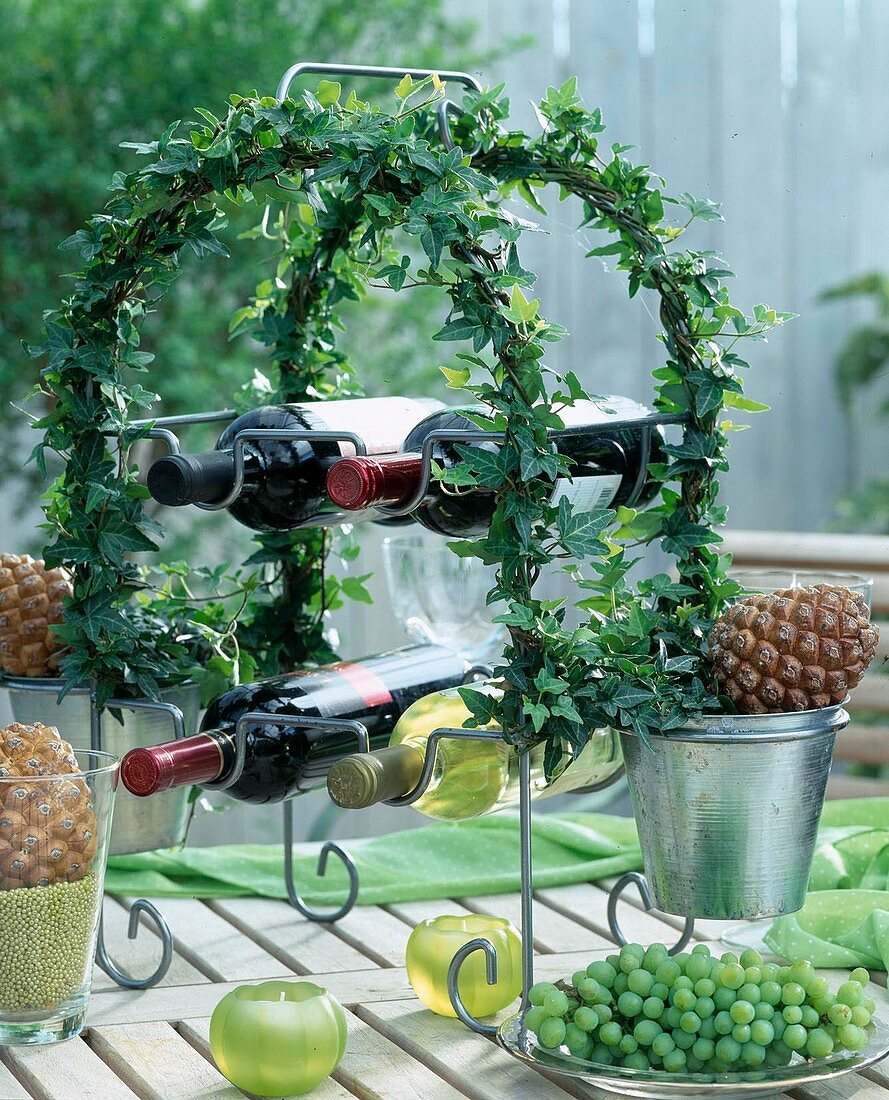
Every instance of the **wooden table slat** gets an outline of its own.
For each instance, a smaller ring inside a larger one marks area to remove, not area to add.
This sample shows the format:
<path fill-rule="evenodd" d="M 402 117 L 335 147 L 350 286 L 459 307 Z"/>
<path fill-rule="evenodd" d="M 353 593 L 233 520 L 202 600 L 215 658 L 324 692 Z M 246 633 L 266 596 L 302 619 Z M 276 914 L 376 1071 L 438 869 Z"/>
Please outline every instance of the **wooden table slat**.
<path fill-rule="evenodd" d="M 409 926 L 408 931 L 412 930 L 421 921 L 434 918 L 443 914 L 465 916 L 470 912 L 465 906 L 453 899 L 435 899 L 387 904 L 385 909 Z"/>
<path fill-rule="evenodd" d="M 181 1099 L 211 1096 L 216 1100 L 236 1100 L 246 1095 L 227 1081 L 212 1064 L 199 1053 L 166 1022 L 134 1025 L 112 1025 L 90 1030 L 89 1039 L 91 1047 L 116 1074 L 128 1083 L 143 1100 L 170 1100 L 174 1097 Z"/>
<path fill-rule="evenodd" d="M 349 1014 L 349 1045 L 342 1061 L 332 1076 L 362 1100 L 462 1100 L 464 1095 L 427 1067 L 356 1016 Z"/>
<path fill-rule="evenodd" d="M 249 897 L 211 901 L 211 908 L 231 923 L 248 938 L 298 973 L 321 973 L 370 969 L 379 965 L 334 934 L 328 926 L 307 921 L 287 903 L 271 899 Z"/>
<path fill-rule="evenodd" d="M 335 934 L 368 958 L 382 966 L 403 966 L 406 941 L 409 930 L 399 918 L 384 909 L 376 906 L 359 906 L 331 927 Z"/>
<path fill-rule="evenodd" d="M 533 1096 L 535 1100 L 566 1100 L 566 1091 L 541 1077 L 531 1069 L 509 1055 L 493 1042 L 482 1042 L 456 1019 L 437 1016 L 425 1009 L 417 999 L 358 1006 L 357 1015 L 416 1059 L 431 1068 L 472 1100 L 502 1100 L 507 1096 Z"/>
<path fill-rule="evenodd" d="M 31 1091 L 29 1095 L 46 1100 L 131 1100 L 138 1095 L 87 1045 L 83 1038 L 76 1038 L 68 1042 L 43 1046 L 4 1047 L 2 1057 Z"/>
<path fill-rule="evenodd" d="M 831 1081 L 805 1086 L 791 1090 L 789 1095 L 795 1100 L 886 1100 L 887 1093 L 885 1089 L 857 1074 L 851 1074 Z"/>
<path fill-rule="evenodd" d="M 21 1100 L 21 1098 L 29 1099 L 33 1093 L 26 1091 L 24 1086 L 4 1062 L 0 1061 L 0 1095 L 6 1100 Z"/>
<path fill-rule="evenodd" d="M 537 891 L 535 895 L 542 902 L 584 927 L 589 928 L 611 941 L 607 918 L 608 893 L 591 884 L 576 884 Z M 618 915 L 624 934 L 636 936 L 639 943 L 663 942 L 670 946 L 678 937 L 675 929 L 655 915 L 622 902 L 619 906 Z"/>
<path fill-rule="evenodd" d="M 604 936 L 589 929 L 566 917 L 558 911 L 535 900 L 533 918 L 535 950 L 545 953 L 602 949 L 613 947 L 612 942 Z M 521 900 L 519 895 L 492 895 L 459 900 L 472 911 L 508 918 L 517 928 L 521 928 Z"/>

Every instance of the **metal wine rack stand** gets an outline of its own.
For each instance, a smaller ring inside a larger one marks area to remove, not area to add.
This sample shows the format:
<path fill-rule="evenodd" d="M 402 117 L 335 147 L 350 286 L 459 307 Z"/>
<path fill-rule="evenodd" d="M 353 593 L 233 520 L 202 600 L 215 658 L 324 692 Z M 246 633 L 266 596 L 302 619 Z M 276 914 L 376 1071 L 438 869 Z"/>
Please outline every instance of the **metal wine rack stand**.
<path fill-rule="evenodd" d="M 309 921 L 334 922 L 346 916 L 356 904 L 359 888 L 359 872 L 350 854 L 334 841 L 325 842 L 319 854 L 317 875 L 324 877 L 331 853 L 345 866 L 349 881 L 348 896 L 338 908 L 328 912 L 318 911 L 305 901 L 295 886 L 293 863 L 293 800 L 283 801 L 284 877 L 288 902 Z M 367 453 L 366 443 L 353 432 L 294 429 L 249 429 L 238 432 L 233 439 L 234 485 L 222 500 L 197 505 L 208 512 L 226 509 L 242 492 L 247 444 L 265 442 L 333 442 L 350 444 L 359 456 Z M 355 735 L 357 752 L 371 751 L 368 729 L 358 721 L 254 712 L 241 716 L 235 727 L 235 758 L 232 770 L 224 781 L 204 784 L 207 789 L 225 791 L 239 781 L 245 765 L 247 729 L 255 723 L 284 727 L 337 729 Z M 533 952 L 530 817 L 530 761 L 527 753 L 520 761 L 520 833 L 523 946 L 523 976 L 522 1013 L 527 1006 L 527 995 L 533 980 Z M 387 518 L 403 517 L 413 511 L 425 497 L 431 481 L 433 453 L 438 443 L 474 444 L 501 440 L 503 432 L 438 428 L 427 436 L 421 452 L 421 470 L 417 490 L 404 505 L 376 509 Z M 163 957 L 155 972 L 143 980 L 123 975 L 106 954 L 100 925 L 97 963 L 117 982 L 130 988 L 144 988 L 163 979 L 172 958 L 173 936 L 165 919 L 152 903 L 140 898 L 131 908 L 129 934 L 134 939 L 142 912 L 154 922 L 162 941 Z M 171 454 L 181 454 L 181 443 L 175 429 L 196 424 L 231 422 L 238 414 L 232 409 L 163 417 L 133 422 L 141 437 L 161 440 Z M 408 807 L 422 796 L 433 776 L 439 741 L 445 737 L 465 740 L 500 741 L 500 733 L 441 727 L 430 734 L 423 773 L 415 790 L 388 803 Z M 459 967 L 467 956 L 478 949 L 486 953 L 488 981 L 496 982 L 496 955 L 489 941 L 476 938 L 455 955 L 448 986 L 459 1018 L 469 1026 L 488 1035 L 492 1029 L 471 1019 L 460 1001 L 456 983 Z M 644 435 L 639 478 L 645 477 L 652 433 L 657 426 L 684 422 L 684 415 L 654 412 L 646 419 L 609 420 L 602 430 L 648 427 Z M 608 924 L 617 943 L 625 942 L 616 915 L 617 899 L 630 881 L 638 885 L 644 904 L 650 908 L 650 897 L 644 877 L 636 873 L 621 877 L 609 895 Z M 145 701 L 113 700 L 107 706 L 154 708 L 173 715 L 177 737 L 185 735 L 181 712 L 175 706 Z M 314 522 L 326 525 L 349 522 L 349 512 L 328 512 Z M 689 917 L 681 939 L 672 950 L 680 951 L 689 940 L 694 923 Z M 94 736 L 101 740 L 100 717 L 91 696 Z M 311 71 L 332 71 L 329 67 L 311 66 Z M 613 449 L 623 457 L 621 446 L 612 442 Z"/>
<path fill-rule="evenodd" d="M 324 843 L 320 853 L 316 872 L 323 877 L 331 853 L 341 859 L 349 878 L 348 898 L 333 912 L 321 913 L 305 902 L 295 887 L 293 869 L 293 802 L 286 799 L 283 805 L 284 873 L 288 902 L 309 920 L 334 922 L 346 915 L 356 903 L 359 886 L 358 870 L 348 853 L 335 842 Z M 368 453 L 365 443 L 355 432 L 253 429 L 238 432 L 233 441 L 234 484 L 223 500 L 196 505 L 206 511 L 219 511 L 234 503 L 243 488 L 246 445 L 261 442 L 343 442 L 351 444 L 358 456 Z M 400 80 L 406 74 L 418 80 L 436 74 L 442 79 L 481 92 L 481 83 L 468 72 L 300 62 L 287 69 L 278 86 L 276 98 L 284 100 L 294 80 L 302 74 L 366 77 Z M 121 972 L 107 953 L 100 921 L 96 953 L 97 964 L 119 984 L 131 988 L 147 988 L 164 978 L 172 959 L 173 937 L 169 925 L 157 908 L 145 899 L 137 899 L 130 908 L 128 938 L 135 939 L 143 913 L 154 923 L 162 944 L 162 959 L 153 973 L 145 978 L 132 978 Z M 370 751 L 368 730 L 361 722 L 251 713 L 237 721 L 235 733 L 236 757 L 232 772 L 223 782 L 204 784 L 208 789 L 225 790 L 236 783 L 245 766 L 247 727 L 254 722 L 285 727 L 332 727 L 355 734 L 357 751 Z M 529 759 L 526 753 L 521 759 L 521 835 L 524 1007 L 532 978 L 530 798 Z M 424 442 L 419 486 L 410 501 L 399 507 L 378 507 L 381 516 L 393 519 L 410 514 L 425 496 L 432 476 L 432 454 L 437 443 L 479 443 L 499 440 L 504 433 L 490 431 L 436 430 Z M 194 424 L 230 422 L 238 415 L 235 410 L 223 410 L 134 421 L 139 438 L 155 438 L 165 443 L 170 454 L 182 453 L 176 428 Z M 439 740 L 444 737 L 477 740 L 500 740 L 500 733 L 442 728 L 431 733 L 423 774 L 416 790 L 391 802 L 395 805 L 409 805 L 420 797 L 432 777 Z M 485 950 L 489 982 L 496 981 L 496 957 L 489 941 L 479 939 L 465 946 L 455 959 L 449 979 L 456 1010 L 463 1021 L 476 1030 L 490 1030 L 472 1020 L 460 1002 L 456 987 L 457 970 L 467 955 L 476 950 Z M 639 479 L 645 478 L 652 432 L 657 425 L 682 422 L 684 416 L 653 413 L 648 420 L 610 420 L 608 430 L 650 424 L 650 430 L 644 434 Z M 172 718 L 177 739 L 185 734 L 183 713 L 175 705 L 143 700 L 110 700 L 106 708 L 140 708 L 166 713 Z M 455 147 L 449 117 L 462 113 L 456 104 L 444 98 L 436 108 L 440 140 L 448 151 Z M 93 749 L 101 748 L 101 717 L 94 686 L 90 693 L 91 737 Z M 329 511 L 305 526 L 349 523 L 350 513 Z M 610 905 L 609 922 L 616 939 L 622 936 Z M 648 905 L 644 879 L 635 876 Z M 626 883 L 626 877 L 616 885 L 613 901 Z M 623 455 L 620 445 L 611 442 L 612 449 Z"/>

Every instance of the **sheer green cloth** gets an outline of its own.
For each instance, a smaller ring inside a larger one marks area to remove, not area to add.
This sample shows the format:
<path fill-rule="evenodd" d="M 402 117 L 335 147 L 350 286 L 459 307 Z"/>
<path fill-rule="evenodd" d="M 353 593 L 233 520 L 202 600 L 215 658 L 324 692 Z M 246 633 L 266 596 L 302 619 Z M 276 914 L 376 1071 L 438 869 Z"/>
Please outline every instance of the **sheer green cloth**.
<path fill-rule="evenodd" d="M 518 815 L 510 811 L 454 825 L 439 823 L 377 837 L 343 842 L 358 867 L 360 879 L 359 903 L 380 904 L 518 890 L 520 882 Z M 284 898 L 283 851 L 280 845 L 228 845 L 112 856 L 107 863 L 106 890 L 117 894 L 211 898 L 253 895 Z M 592 880 L 642 867 L 635 823 L 629 818 L 600 814 L 536 815 L 532 823 L 535 886 L 546 887 Z M 347 874 L 338 859 L 330 857 L 325 878 L 317 877 L 318 843 L 294 845 L 294 871 L 297 887 L 308 902 L 321 906 L 341 902 L 348 888 Z"/>
<path fill-rule="evenodd" d="M 860 965 L 873 969 L 889 970 L 889 797 L 838 801 L 825 804 L 806 904 L 799 912 L 778 918 L 765 936 L 765 943 L 777 954 L 792 959 L 810 959 L 817 967 L 853 967 Z"/>
<path fill-rule="evenodd" d="M 817 966 L 889 969 L 889 799 L 861 799 L 828 803 L 824 808 L 806 904 L 800 912 L 776 919 L 766 935 L 766 943 L 777 954 L 790 958 L 808 958 Z M 438 823 L 411 830 L 343 843 L 358 865 L 361 881 L 360 904 L 381 904 L 513 891 L 519 888 L 518 814 L 506 812 L 455 825 Z M 110 892 L 126 895 L 205 897 L 257 896 L 284 898 L 282 847 L 275 845 L 232 845 L 144 853 L 109 858 L 106 886 Z M 634 822 L 626 817 L 588 813 L 536 815 L 532 823 L 535 887 L 546 887 L 591 881 L 643 866 Z M 331 857 L 325 878 L 316 877 L 319 844 L 294 845 L 294 869 L 297 886 L 309 902 L 321 906 L 337 904 L 346 895 L 347 877 L 339 861 Z"/>

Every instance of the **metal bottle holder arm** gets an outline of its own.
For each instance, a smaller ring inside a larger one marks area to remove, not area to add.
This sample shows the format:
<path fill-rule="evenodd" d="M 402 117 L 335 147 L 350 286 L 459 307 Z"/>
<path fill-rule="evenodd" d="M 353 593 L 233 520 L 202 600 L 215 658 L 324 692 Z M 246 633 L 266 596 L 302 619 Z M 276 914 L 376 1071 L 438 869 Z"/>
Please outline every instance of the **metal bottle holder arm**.
<path fill-rule="evenodd" d="M 151 920 L 161 941 L 162 950 L 160 962 L 151 974 L 143 978 L 134 978 L 122 972 L 109 955 L 104 940 L 103 918 L 100 911 L 95 952 L 95 963 L 120 986 L 130 989 L 144 989 L 153 986 L 164 978 L 170 967 L 173 951 L 173 935 L 168 923 L 158 909 L 148 900 L 141 898 L 134 901 L 129 910 L 128 938 L 135 941 L 140 925 L 140 919 L 143 913 Z M 173 724 L 175 739 L 183 739 L 186 733 L 183 712 L 175 704 L 138 699 L 109 699 L 105 705 L 105 709 L 123 709 L 148 710 L 167 715 Z M 95 685 L 90 691 L 90 732 L 91 746 L 94 751 L 101 751 L 101 713 L 96 702 Z"/>
<path fill-rule="evenodd" d="M 359 873 L 351 857 L 337 842 L 328 841 L 321 847 L 316 872 L 322 878 L 326 873 L 328 858 L 331 853 L 337 856 L 344 865 L 349 877 L 349 893 L 342 905 L 331 912 L 321 912 L 311 907 L 299 894 L 294 884 L 293 863 L 293 798 L 283 801 L 284 878 L 289 904 L 310 921 L 332 923 L 347 915 L 356 904 L 359 888 Z M 235 726 L 235 759 L 231 772 L 224 780 L 202 784 L 205 789 L 223 791 L 233 786 L 241 777 L 246 761 L 246 739 L 248 727 L 252 725 L 271 725 L 283 728 L 319 728 L 343 730 L 355 734 L 358 752 L 370 752 L 370 738 L 366 726 L 358 721 L 285 714 L 271 715 L 259 712 L 251 712 L 240 717 Z"/>
<path fill-rule="evenodd" d="M 205 511 L 217 511 L 227 509 L 239 496 L 243 488 L 245 469 L 245 449 L 247 444 L 261 442 L 344 442 L 353 445 L 356 455 L 365 455 L 367 451 L 366 444 L 356 432 L 296 429 L 247 429 L 237 433 L 233 441 L 232 450 L 234 462 L 234 481 L 231 489 L 223 499 L 210 503 L 196 502 L 195 507 Z M 165 443 L 170 454 L 181 454 L 181 443 L 173 427 L 202 423 L 228 421 L 238 415 L 228 409 L 217 412 L 201 414 L 187 414 L 134 422 L 136 427 L 149 427 L 143 438 L 155 438 Z M 328 513 L 319 519 L 325 525 L 350 522 L 349 512 Z M 308 522 L 305 527 L 314 526 Z"/>
<path fill-rule="evenodd" d="M 224 499 L 211 504 L 200 503 L 195 506 L 207 511 L 226 509 L 237 497 L 243 488 L 245 445 L 251 442 L 270 441 L 343 442 L 351 444 L 359 457 L 367 454 L 366 442 L 356 433 L 343 431 L 313 431 L 298 429 L 252 429 L 238 432 L 233 441 L 233 454 L 235 465 L 235 483 Z M 437 443 L 462 443 L 470 445 L 503 440 L 504 432 L 478 429 L 436 429 L 429 433 L 424 442 L 421 454 L 421 469 L 418 485 L 410 500 L 399 506 L 378 506 L 374 509 L 386 518 L 403 517 L 415 510 L 427 494 L 432 477 L 433 454 Z M 231 419 L 236 415 L 229 410 L 201 414 L 189 414 L 136 421 L 133 426 L 149 428 L 144 437 L 161 439 L 173 454 L 181 453 L 181 445 L 173 427 Z M 600 426 L 604 432 L 648 425 L 652 431 L 656 426 L 684 423 L 686 414 L 667 414 L 655 412 L 650 417 L 608 421 Z M 326 525 L 350 522 L 350 512 L 325 513 L 319 520 Z M 650 431 L 645 433 L 646 446 L 650 445 Z"/>
<path fill-rule="evenodd" d="M 521 898 L 522 987 L 518 1014 L 523 1018 L 530 1004 L 530 991 L 533 981 L 533 892 L 531 814 L 531 784 L 530 751 L 525 751 L 519 759 L 519 791 Z M 479 1021 L 472 1017 L 461 1000 L 458 987 L 459 971 L 465 959 L 478 950 L 484 950 L 486 958 L 486 980 L 490 986 L 497 982 L 496 952 L 492 944 L 482 936 L 467 943 L 455 954 L 448 971 L 448 991 L 451 1003 L 459 1019 L 472 1030 L 485 1036 L 498 1036 L 499 1028 Z M 637 885 L 647 909 L 652 907 L 645 876 L 634 872 L 621 877 L 609 893 L 608 912 L 609 927 L 616 942 L 621 945 L 627 942 L 616 919 L 616 905 L 622 891 L 631 880 Z M 694 925 L 693 918 L 688 917 L 680 940 L 669 951 L 670 956 L 679 953 L 689 943 Z M 430 735 L 430 743 L 446 736 L 470 732 L 441 729 Z M 424 769 L 421 785 L 434 764 L 434 753 L 430 767 Z M 408 797 L 414 800 L 419 796 L 419 790 Z M 487 735 L 499 738 L 500 734 Z"/>
<path fill-rule="evenodd" d="M 471 74 L 461 71 L 324 63 L 307 61 L 296 63 L 287 70 L 280 80 L 275 97 L 279 102 L 285 99 L 294 80 L 299 76 L 307 73 L 326 76 L 348 76 L 378 78 L 399 81 L 406 75 L 414 79 L 422 79 L 436 75 L 444 82 L 458 83 L 477 92 L 482 92 L 482 86 L 478 79 Z M 462 114 L 460 107 L 452 101 L 444 99 L 439 102 L 437 110 L 437 123 L 440 139 L 448 152 L 456 147 L 451 133 L 449 116 Z M 479 145 L 468 154 L 474 158 L 481 149 Z"/>

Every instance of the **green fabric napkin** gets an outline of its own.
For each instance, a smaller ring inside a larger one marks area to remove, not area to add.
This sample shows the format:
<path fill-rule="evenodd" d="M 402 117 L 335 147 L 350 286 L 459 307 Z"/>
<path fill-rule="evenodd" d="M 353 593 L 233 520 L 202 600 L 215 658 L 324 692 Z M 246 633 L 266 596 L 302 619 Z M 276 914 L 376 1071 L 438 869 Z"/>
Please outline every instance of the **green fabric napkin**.
<path fill-rule="evenodd" d="M 360 904 L 379 904 L 517 890 L 520 883 L 518 814 L 506 812 L 468 822 L 431 824 L 417 829 L 343 843 L 360 870 Z M 105 889 L 116 894 L 213 898 L 251 895 L 284 898 L 283 849 L 276 845 L 232 845 L 143 853 L 109 858 Z M 535 886 L 546 887 L 588 881 L 642 867 L 634 820 L 605 814 L 578 813 L 557 815 L 537 815 L 532 824 Z M 294 845 L 294 873 L 297 887 L 306 899 L 317 906 L 341 902 L 349 885 L 341 861 L 331 856 L 325 878 L 317 878 L 318 843 Z"/>
<path fill-rule="evenodd" d="M 820 967 L 851 967 L 861 965 L 874 969 L 889 970 L 889 797 L 830 802 L 825 804 L 805 907 L 799 912 L 778 918 L 764 936 L 767 946 L 777 954 L 792 959 L 807 958 Z"/>

